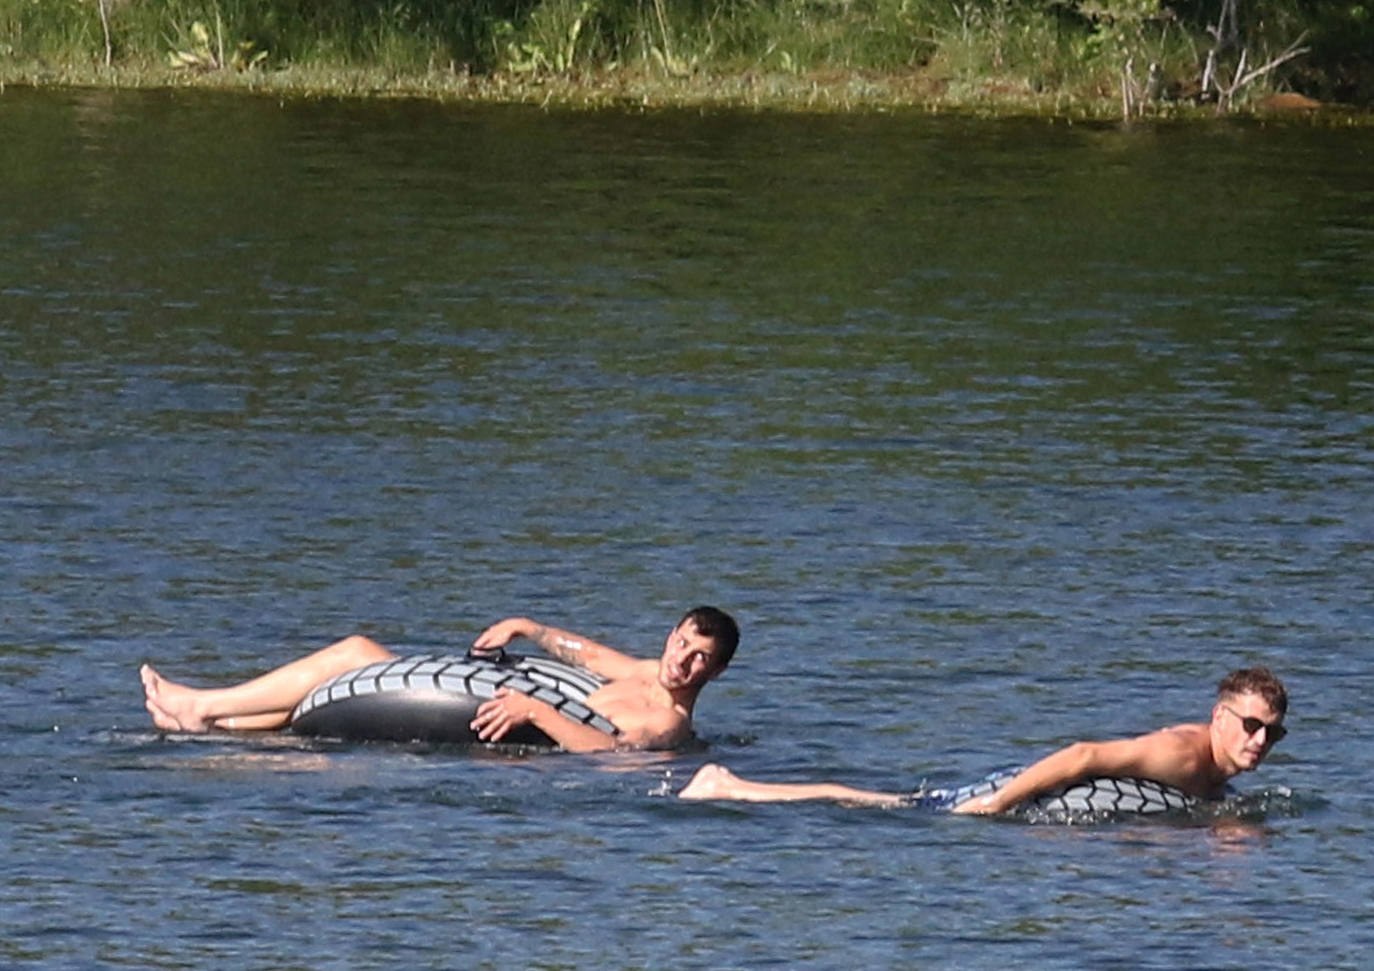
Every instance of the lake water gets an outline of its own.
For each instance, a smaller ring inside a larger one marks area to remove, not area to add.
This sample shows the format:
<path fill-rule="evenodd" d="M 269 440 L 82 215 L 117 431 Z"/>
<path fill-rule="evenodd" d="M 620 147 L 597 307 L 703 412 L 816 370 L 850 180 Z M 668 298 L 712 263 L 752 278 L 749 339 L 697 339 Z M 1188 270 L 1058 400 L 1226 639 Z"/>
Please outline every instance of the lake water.
<path fill-rule="evenodd" d="M 0 966 L 71 968 L 340 968 L 1363 967 L 1374 939 L 1371 652 L 1374 601 L 1374 131 L 1246 124 L 1094 126 L 916 116 L 806 117 L 741 113 L 548 113 L 402 102 L 293 101 L 184 92 L 34 92 L 0 93 L 0 769 Z M 700 746 L 679 754 L 508 758 L 280 738 L 162 737 L 147 724 L 136 674 L 142 660 L 198 685 L 236 681 L 356 630 L 399 648 L 462 650 L 492 620 L 524 613 L 649 656 L 684 609 L 702 601 L 733 611 L 745 632 L 737 662 L 698 705 Z M 708 758 L 764 779 L 822 778 L 879 788 L 958 783 L 1081 737 L 1114 737 L 1205 716 L 1225 671 L 1268 663 L 1289 682 L 1291 734 L 1257 773 L 1237 780 L 1257 807 L 1233 820 L 1053 826 L 835 806 L 694 804 L 671 795 Z"/>

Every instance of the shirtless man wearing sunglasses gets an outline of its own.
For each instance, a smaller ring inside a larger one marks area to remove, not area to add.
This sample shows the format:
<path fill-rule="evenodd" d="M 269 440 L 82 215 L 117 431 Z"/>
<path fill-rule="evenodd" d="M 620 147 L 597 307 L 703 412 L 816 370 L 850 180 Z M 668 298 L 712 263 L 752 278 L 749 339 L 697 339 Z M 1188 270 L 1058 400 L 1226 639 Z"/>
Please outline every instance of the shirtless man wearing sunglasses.
<path fill-rule="evenodd" d="M 1282 723 L 1287 707 L 1287 692 L 1280 680 L 1264 666 L 1233 671 L 1220 682 L 1209 722 L 1176 725 L 1133 738 L 1108 741 L 1083 741 L 1072 743 L 1009 777 L 994 791 L 946 807 L 954 813 L 994 814 L 1008 811 L 1024 800 L 1094 777 L 1150 779 L 1201 799 L 1222 799 L 1229 780 L 1240 773 L 1256 769 L 1268 753 L 1288 732 Z M 709 764 L 700 769 L 680 794 L 680 798 L 761 801 L 824 799 L 864 805 L 898 806 L 912 801 L 909 795 L 873 791 L 826 783 L 770 783 L 744 779 L 718 765 Z"/>

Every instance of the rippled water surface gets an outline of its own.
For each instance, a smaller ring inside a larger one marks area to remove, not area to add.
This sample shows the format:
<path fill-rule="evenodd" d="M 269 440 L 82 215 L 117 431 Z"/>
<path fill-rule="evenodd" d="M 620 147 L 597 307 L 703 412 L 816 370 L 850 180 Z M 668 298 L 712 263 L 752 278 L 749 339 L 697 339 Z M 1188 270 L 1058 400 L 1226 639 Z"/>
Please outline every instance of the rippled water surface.
<path fill-rule="evenodd" d="M 1126 129 L 906 116 L 838 118 L 727 114 L 555 114 L 401 103 L 313 103 L 189 94 L 7 91 L 0 93 L 0 814 L 7 858 L 0 896 L 0 965 L 60 967 L 1106 967 L 1363 966 L 1370 947 L 1373 719 L 1368 638 L 1374 616 L 1374 135 L 1236 124 Z M 698 706 L 699 747 L 679 754 L 512 758 L 294 740 L 162 737 L 145 721 L 135 669 L 145 659 L 194 684 L 235 681 L 356 630 L 399 648 L 461 649 L 491 620 L 524 613 L 651 655 L 683 609 L 701 601 L 731 609 L 746 632 L 736 664 Z M 1238 780 L 1251 809 L 1233 820 L 1056 827 L 822 805 L 734 806 L 679 802 L 671 794 L 708 758 L 762 778 L 826 778 L 884 789 L 959 782 L 1078 738 L 1121 735 L 1206 715 L 1217 678 L 1249 663 L 1269 663 L 1290 682 L 1292 733 L 1257 774 Z"/>

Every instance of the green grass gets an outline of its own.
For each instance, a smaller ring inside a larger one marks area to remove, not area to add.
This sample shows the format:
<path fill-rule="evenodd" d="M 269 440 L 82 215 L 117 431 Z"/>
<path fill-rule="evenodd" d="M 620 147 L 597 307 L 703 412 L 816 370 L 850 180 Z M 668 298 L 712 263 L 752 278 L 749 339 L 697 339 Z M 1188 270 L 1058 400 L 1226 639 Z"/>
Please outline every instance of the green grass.
<path fill-rule="evenodd" d="M 1149 63 L 1157 62 L 1175 90 L 1200 73 L 1209 3 L 1177 4 L 1191 18 L 1161 15 L 1157 0 L 471 0 L 0 0 L 0 83 L 148 86 L 190 85 L 321 94 L 384 94 L 568 104 L 766 104 L 834 110 L 890 106 L 973 109 L 1104 117 L 1122 114 L 1123 77 L 1140 95 L 1139 112 L 1155 115 L 1195 114 L 1189 103 L 1145 99 Z M 1295 62 L 1247 89 L 1247 96 L 1260 96 L 1297 78 L 1315 92 L 1365 92 L 1374 46 L 1352 45 L 1347 20 L 1374 40 L 1361 5 L 1287 1 L 1247 34 L 1256 58 L 1307 30 L 1341 44 L 1339 66 L 1324 74 L 1315 55 Z"/>

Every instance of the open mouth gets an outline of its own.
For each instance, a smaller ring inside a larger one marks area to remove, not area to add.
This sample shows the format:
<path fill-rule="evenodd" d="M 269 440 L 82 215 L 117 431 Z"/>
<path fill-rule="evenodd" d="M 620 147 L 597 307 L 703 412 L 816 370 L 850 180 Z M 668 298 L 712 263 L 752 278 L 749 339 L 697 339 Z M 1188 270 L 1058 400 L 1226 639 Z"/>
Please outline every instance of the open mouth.
<path fill-rule="evenodd" d="M 665 673 L 670 683 L 675 684 L 680 684 L 685 683 L 689 675 L 689 665 L 680 661 L 678 662 L 670 662 L 665 667 Z"/>

